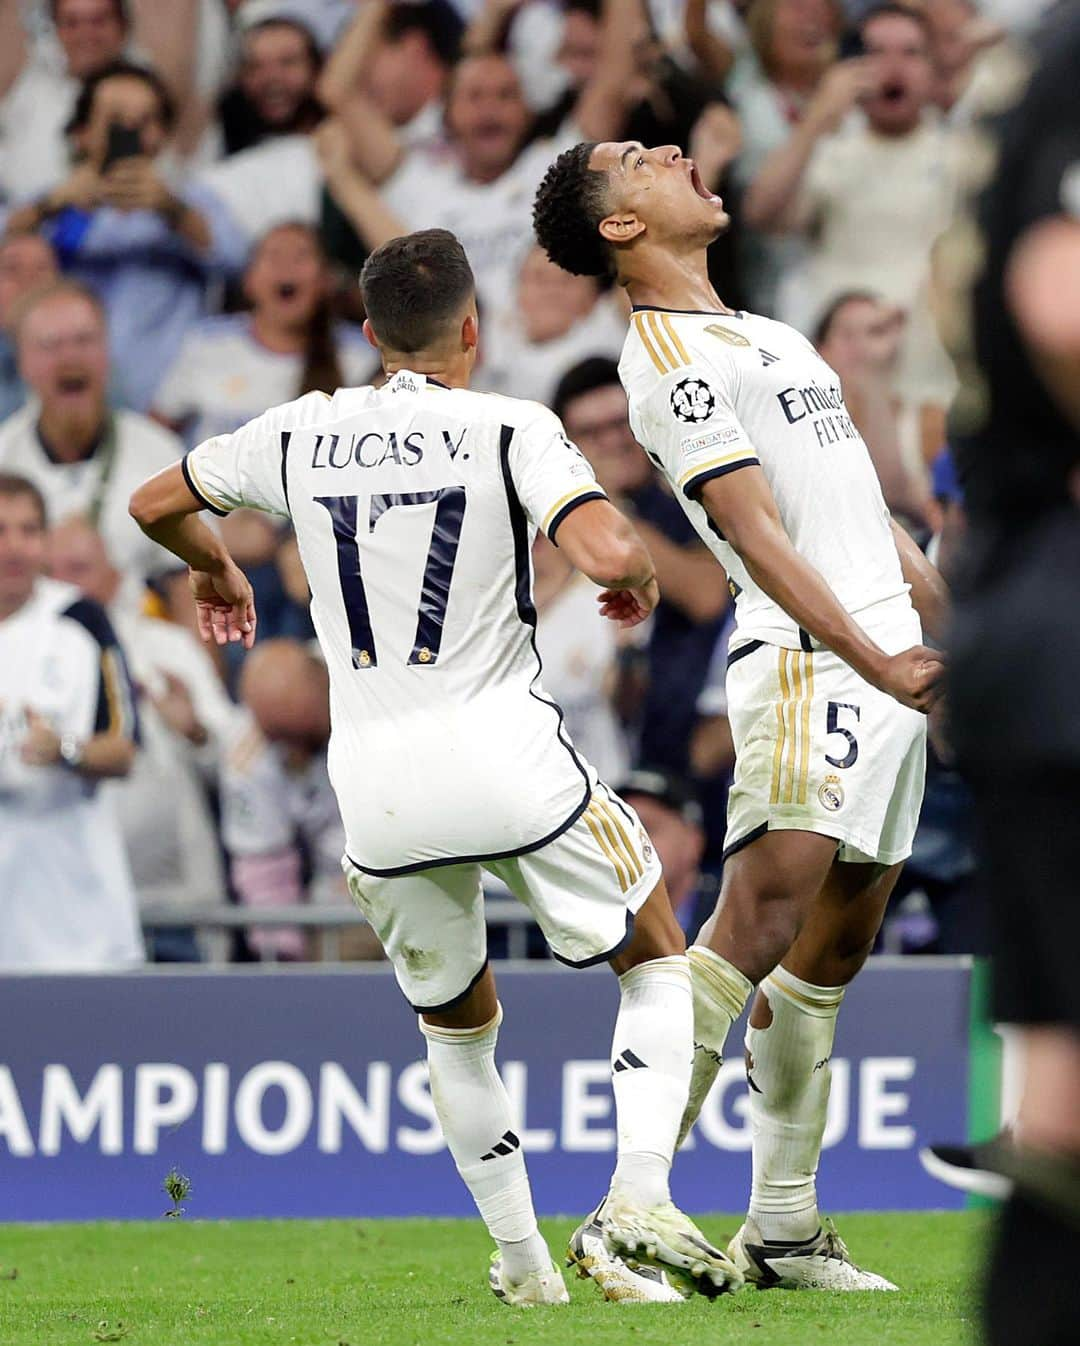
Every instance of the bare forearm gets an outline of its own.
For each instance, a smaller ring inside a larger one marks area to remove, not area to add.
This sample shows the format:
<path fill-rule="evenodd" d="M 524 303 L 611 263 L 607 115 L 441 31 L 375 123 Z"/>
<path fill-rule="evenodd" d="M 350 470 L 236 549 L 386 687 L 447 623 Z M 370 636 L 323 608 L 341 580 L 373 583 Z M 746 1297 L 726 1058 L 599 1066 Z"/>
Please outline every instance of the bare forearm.
<path fill-rule="evenodd" d="M 380 193 L 356 171 L 327 181 L 331 196 L 348 219 L 365 245 L 372 250 L 408 231 L 399 218 L 386 204 Z"/>
<path fill-rule="evenodd" d="M 876 684 L 885 655 L 844 609 L 820 573 L 796 551 L 782 527 L 764 527 L 734 544 L 753 581 L 788 614 L 795 623 L 821 644 L 835 653 L 868 681 Z"/>
<path fill-rule="evenodd" d="M 86 741 L 83 747 L 79 764 L 75 769 L 79 775 L 91 780 L 126 777 L 134 764 L 135 748 L 131 740 L 113 733 L 96 734 Z"/>
<path fill-rule="evenodd" d="M 743 219 L 752 228 L 779 232 L 793 226 L 795 207 L 804 176 L 817 143 L 817 133 L 804 123 L 795 129 L 786 142 L 769 156 L 747 190 L 743 205 Z"/>
<path fill-rule="evenodd" d="M 689 548 L 677 545 L 648 523 L 638 520 L 635 526 L 655 562 L 657 580 L 666 601 L 677 607 L 694 622 L 714 621 L 726 609 L 728 594 L 723 572 L 712 555 L 702 547 Z"/>
<path fill-rule="evenodd" d="M 476 13 L 462 37 L 462 55 L 474 56 L 501 50 L 505 42 L 511 18 L 516 8 L 515 4 L 506 0 L 488 0 Z"/>
<path fill-rule="evenodd" d="M 944 641 L 950 610 L 950 597 L 948 587 L 939 571 L 932 565 L 908 533 L 894 520 L 891 525 L 905 580 L 911 587 L 911 600 L 920 618 L 925 635 L 939 645 Z"/>
<path fill-rule="evenodd" d="M 688 0 L 685 13 L 685 31 L 687 42 L 697 60 L 707 75 L 719 81 L 725 80 L 734 60 L 734 55 L 730 46 L 719 38 L 709 29 L 707 21 L 707 0 Z"/>
<path fill-rule="evenodd" d="M 405 153 L 402 143 L 390 121 L 369 98 L 358 92 L 353 92 L 340 106 L 337 115 L 347 134 L 351 157 L 358 170 L 373 184 L 380 185 L 393 173 L 400 163 Z"/>
<path fill-rule="evenodd" d="M 193 569 L 213 575 L 221 575 L 233 562 L 223 541 L 195 514 L 168 514 L 149 521 L 136 517 L 143 532 L 185 562 Z"/>
<path fill-rule="evenodd" d="M 210 226 L 205 218 L 200 212 L 178 198 L 174 198 L 165 209 L 163 216 L 178 236 L 182 238 L 199 252 L 208 252 L 213 241 Z"/>
<path fill-rule="evenodd" d="M 602 141 L 616 138 L 620 133 L 627 109 L 635 68 L 633 34 L 638 28 L 636 19 L 641 7 L 640 0 L 605 0 L 602 18 L 601 48 L 595 76 L 582 90 L 574 110 L 574 118 L 582 134 L 591 140 Z"/>
<path fill-rule="evenodd" d="M 367 0 L 359 5 L 356 16 L 330 56 L 317 85 L 317 93 L 323 105 L 332 111 L 337 110 L 350 94 L 360 87 L 366 75 L 372 55 L 381 37 L 388 7 L 384 0 Z"/>

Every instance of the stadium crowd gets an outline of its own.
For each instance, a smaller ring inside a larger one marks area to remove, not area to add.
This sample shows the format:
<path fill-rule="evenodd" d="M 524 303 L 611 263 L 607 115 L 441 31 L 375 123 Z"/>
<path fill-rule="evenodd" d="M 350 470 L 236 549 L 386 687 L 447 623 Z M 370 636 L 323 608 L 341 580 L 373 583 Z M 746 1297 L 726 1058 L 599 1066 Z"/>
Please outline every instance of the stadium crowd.
<path fill-rule="evenodd" d="M 558 270 L 532 241 L 534 189 L 557 152 L 583 138 L 681 144 L 729 205 L 736 227 L 713 246 L 713 280 L 727 301 L 795 324 L 840 374 L 849 411 L 870 449 L 889 505 L 946 569 L 964 516 L 945 436 L 954 376 L 934 323 L 934 249 L 962 185 L 972 119 L 1016 55 L 969 0 L 283 0 L 23 0 L 0 8 L 0 882 L 21 894 L 23 917 L 0 916 L 0 964 L 25 968 L 199 958 L 202 944 L 181 913 L 228 900 L 256 907 L 349 902 L 340 869 L 341 827 L 326 771 L 327 678 L 312 648 L 305 579 L 289 528 L 240 510 L 219 525 L 257 589 L 259 642 L 247 657 L 197 642 L 185 574 L 137 529 L 126 508 L 134 486 L 192 446 L 304 392 L 375 380 L 378 362 L 363 336 L 356 273 L 369 251 L 403 231 L 441 225 L 463 240 L 477 276 L 483 333 L 477 388 L 549 404 L 652 550 L 664 599 L 648 626 L 623 634 L 594 617 L 593 589 L 542 536 L 533 551 L 543 677 L 582 752 L 634 803 L 658 847 L 683 924 L 694 931 L 717 893 L 732 750 L 723 685 L 730 602 L 725 578 L 632 436 L 617 368 L 628 308 L 612 287 Z M 890 951 L 968 951 L 980 937 L 965 789 L 945 757 L 932 760 L 920 833 L 883 939 Z M 260 927 L 236 942 L 236 957 L 299 959 L 311 951 L 299 927 Z M 172 924 L 140 939 L 136 907 L 172 910 Z M 66 623 L 61 662 L 38 657 L 47 623 Z M 137 747 L 109 757 L 93 745 L 119 733 Z M 107 915 L 68 922 L 68 909 L 97 903 Z M 359 934 L 352 955 L 374 953 Z M 126 707 L 124 661 L 135 695 Z"/>

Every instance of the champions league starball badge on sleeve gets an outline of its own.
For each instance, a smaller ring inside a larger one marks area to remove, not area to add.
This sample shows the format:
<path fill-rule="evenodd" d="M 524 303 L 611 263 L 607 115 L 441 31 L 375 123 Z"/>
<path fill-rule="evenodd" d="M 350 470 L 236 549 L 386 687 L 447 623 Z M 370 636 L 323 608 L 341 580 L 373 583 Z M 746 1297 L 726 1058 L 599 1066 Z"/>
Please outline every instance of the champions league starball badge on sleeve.
<path fill-rule="evenodd" d="M 715 394 L 706 382 L 698 378 L 687 377 L 680 380 L 670 392 L 670 405 L 677 419 L 691 423 L 700 423 L 706 421 L 712 414 L 716 404 Z"/>

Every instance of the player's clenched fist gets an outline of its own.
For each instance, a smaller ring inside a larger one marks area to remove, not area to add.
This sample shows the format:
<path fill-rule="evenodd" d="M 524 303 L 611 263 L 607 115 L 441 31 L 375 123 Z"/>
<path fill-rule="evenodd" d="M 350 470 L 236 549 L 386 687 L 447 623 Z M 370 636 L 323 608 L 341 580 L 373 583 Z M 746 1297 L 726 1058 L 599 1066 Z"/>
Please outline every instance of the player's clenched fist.
<path fill-rule="evenodd" d="M 942 655 L 937 651 L 922 645 L 917 645 L 888 658 L 883 665 L 878 681 L 878 686 L 906 706 L 927 714 L 943 693 L 945 666 Z"/>

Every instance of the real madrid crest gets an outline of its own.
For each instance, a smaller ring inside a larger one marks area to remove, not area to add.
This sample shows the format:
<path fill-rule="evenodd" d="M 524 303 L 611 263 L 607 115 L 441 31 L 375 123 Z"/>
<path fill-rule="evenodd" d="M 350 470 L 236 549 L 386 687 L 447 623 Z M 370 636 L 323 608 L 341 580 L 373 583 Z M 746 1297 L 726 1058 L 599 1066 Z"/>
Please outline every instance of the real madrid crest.
<path fill-rule="evenodd" d="M 831 774 L 826 776 L 818 790 L 818 797 L 823 807 L 832 812 L 838 811 L 842 808 L 845 799 L 843 787 L 838 776 Z"/>

